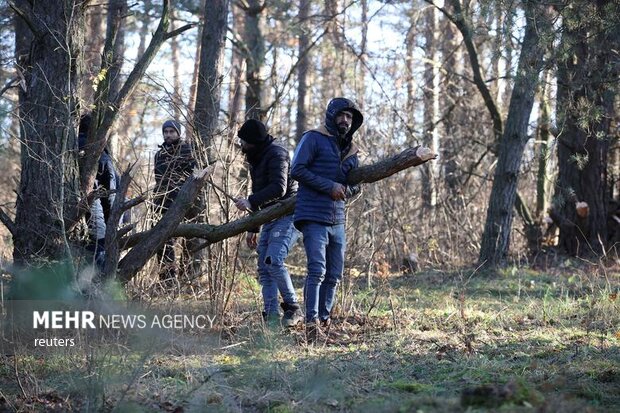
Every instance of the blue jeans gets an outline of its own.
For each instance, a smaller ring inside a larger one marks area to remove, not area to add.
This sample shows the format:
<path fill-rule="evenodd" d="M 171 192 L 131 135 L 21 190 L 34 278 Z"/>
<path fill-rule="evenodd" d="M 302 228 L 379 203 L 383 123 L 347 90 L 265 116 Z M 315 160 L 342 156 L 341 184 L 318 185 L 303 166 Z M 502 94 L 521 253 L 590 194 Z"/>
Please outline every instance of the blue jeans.
<path fill-rule="evenodd" d="M 297 304 L 297 297 L 289 273 L 284 264 L 290 249 L 297 240 L 299 233 L 293 226 L 293 214 L 278 219 L 262 226 L 259 241 L 257 246 L 259 283 L 261 284 L 264 304 L 264 310 L 267 315 L 279 314 L 278 290 L 285 304 Z"/>
<path fill-rule="evenodd" d="M 307 275 L 304 288 L 304 297 L 306 313 L 306 321 L 310 322 L 318 319 L 325 320 L 329 318 L 335 299 L 336 288 L 343 275 L 346 240 L 344 224 L 329 225 L 313 222 L 306 222 L 301 227 L 307 258 Z"/>

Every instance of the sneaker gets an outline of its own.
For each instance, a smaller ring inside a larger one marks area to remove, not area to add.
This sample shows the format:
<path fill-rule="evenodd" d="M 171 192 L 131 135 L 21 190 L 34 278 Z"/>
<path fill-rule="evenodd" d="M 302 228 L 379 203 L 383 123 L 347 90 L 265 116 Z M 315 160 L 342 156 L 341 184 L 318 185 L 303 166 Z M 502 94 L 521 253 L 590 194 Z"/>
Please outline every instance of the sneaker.
<path fill-rule="evenodd" d="M 285 327 L 294 327 L 302 321 L 304 317 L 300 307 L 298 303 L 289 304 L 285 303 L 281 303 L 281 306 L 284 311 L 284 315 L 282 319 L 282 325 Z"/>

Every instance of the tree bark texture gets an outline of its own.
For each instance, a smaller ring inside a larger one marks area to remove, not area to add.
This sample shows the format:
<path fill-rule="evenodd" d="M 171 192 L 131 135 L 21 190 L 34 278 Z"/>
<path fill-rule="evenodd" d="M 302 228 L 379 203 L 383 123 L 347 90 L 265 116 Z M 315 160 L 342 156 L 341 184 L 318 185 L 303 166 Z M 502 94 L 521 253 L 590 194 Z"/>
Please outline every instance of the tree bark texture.
<path fill-rule="evenodd" d="M 110 56 L 111 60 L 109 69 L 110 73 L 110 90 L 109 94 L 111 100 L 116 99 L 122 84 L 120 75 L 124 58 L 125 48 L 125 38 L 126 28 L 125 19 L 128 12 L 127 0 L 109 0 L 108 8 L 106 41 L 112 43 L 111 48 L 112 52 Z"/>
<path fill-rule="evenodd" d="M 423 94 L 424 116 L 424 127 L 423 144 L 435 152 L 438 152 L 439 144 L 439 133 L 438 129 L 439 109 L 439 76 L 438 45 L 436 31 L 438 26 L 437 13 L 434 7 L 431 7 L 426 10 L 424 34 L 425 38 L 424 89 Z M 438 172 L 434 164 L 430 163 L 426 163 L 421 169 L 422 175 L 422 197 L 423 203 L 426 208 L 435 208 L 437 201 L 437 186 Z"/>
<path fill-rule="evenodd" d="M 549 71 L 546 71 L 544 78 L 544 83 L 541 89 L 539 105 L 540 111 L 538 122 L 538 143 L 537 147 L 538 167 L 536 179 L 536 205 L 535 212 L 536 218 L 540 220 L 545 212 L 547 207 L 547 192 L 548 182 L 550 181 L 548 172 L 549 148 L 551 144 L 550 128 L 551 128 L 549 86 L 551 80 Z"/>
<path fill-rule="evenodd" d="M 443 182 L 447 200 L 454 202 L 461 190 L 459 169 L 457 160 L 462 144 L 460 137 L 460 126 L 461 120 L 459 116 L 464 105 L 460 104 L 461 97 L 459 97 L 464 86 L 461 75 L 463 74 L 463 58 L 457 31 L 454 25 L 447 19 L 440 19 L 441 40 L 441 51 L 444 63 L 443 70 L 439 72 L 442 77 L 441 88 L 443 92 L 440 96 L 441 101 L 440 105 L 443 109 L 443 136 L 440 161 L 442 164 Z"/>
<path fill-rule="evenodd" d="M 605 2 L 588 2 L 587 15 L 576 15 L 578 9 L 586 6 L 586 2 L 576 1 L 563 17 L 564 25 L 562 49 L 566 51 L 567 58 L 559 62 L 558 71 L 557 115 L 559 128 L 562 132 L 557 136 L 558 172 L 552 208 L 552 217 L 560 229 L 559 245 L 567 254 L 584 256 L 603 253 L 607 245 L 607 222 L 609 195 L 607 183 L 607 169 L 611 122 L 616 93 L 613 84 L 617 82 L 620 71 L 617 53 L 620 43 L 620 31 L 606 29 L 612 21 L 617 23 L 619 16 L 618 8 L 608 9 Z M 585 202 L 589 208 L 586 216 L 579 216 L 576 210 L 576 202 Z M 588 24 L 574 25 L 576 18 L 580 21 L 586 20 Z"/>
<path fill-rule="evenodd" d="M 29 53 L 21 62 L 19 68 L 26 82 L 19 91 L 21 148 L 21 174 L 16 207 L 15 226 L 20 229 L 14 235 L 14 261 L 18 264 L 41 259 L 59 259 L 68 253 L 65 228 L 65 217 L 78 205 L 79 183 L 75 113 L 78 82 L 82 68 L 81 52 L 84 44 L 85 1 L 41 2 L 17 1 L 11 3 L 15 11 L 29 28 L 32 34 Z"/>
<path fill-rule="evenodd" d="M 246 119 L 252 119 L 263 120 L 265 114 L 263 112 L 263 80 L 261 76 L 261 71 L 264 65 L 265 57 L 265 47 L 263 34 L 261 29 L 264 7 L 264 0 L 248 0 L 248 6 L 245 10 L 244 44 L 246 57 L 246 80 L 247 84 L 246 97 Z"/>
<path fill-rule="evenodd" d="M 230 68 L 231 66 L 231 85 L 229 89 L 227 114 L 228 112 L 228 121 L 229 137 L 232 141 L 236 135 L 236 130 L 242 110 L 242 104 L 245 98 L 245 82 L 243 81 L 245 72 L 245 60 L 243 50 L 236 44 L 232 45 Z M 237 33 L 243 32 L 245 16 L 243 12 L 239 7 L 232 3 L 231 8 L 233 31 Z"/>
<path fill-rule="evenodd" d="M 519 172 L 524 149 L 529 138 L 527 128 L 543 65 L 545 54 L 551 45 L 550 22 L 549 10 L 542 6 L 536 6 L 531 2 L 526 4 L 526 24 L 515 84 L 511 98 L 506 126 L 500 143 L 498 156 L 481 245 L 479 262 L 493 267 L 504 263 L 508 253 Z"/>
<path fill-rule="evenodd" d="M 223 63 L 223 54 L 227 23 L 229 0 L 205 0 L 205 21 L 202 29 L 200 63 L 197 86 L 196 103 L 194 114 L 194 124 L 201 143 L 208 152 L 212 144 L 213 137 L 216 133 L 220 107 L 221 74 Z"/>
<path fill-rule="evenodd" d="M 299 32 L 298 55 L 300 60 L 297 69 L 298 84 L 297 89 L 297 102 L 296 125 L 296 142 L 299 142 L 303 133 L 307 130 L 307 109 L 308 73 L 310 62 L 308 54 L 306 52 L 310 44 L 310 33 L 308 21 L 310 9 L 310 0 L 299 0 L 299 9 L 298 16 Z"/>

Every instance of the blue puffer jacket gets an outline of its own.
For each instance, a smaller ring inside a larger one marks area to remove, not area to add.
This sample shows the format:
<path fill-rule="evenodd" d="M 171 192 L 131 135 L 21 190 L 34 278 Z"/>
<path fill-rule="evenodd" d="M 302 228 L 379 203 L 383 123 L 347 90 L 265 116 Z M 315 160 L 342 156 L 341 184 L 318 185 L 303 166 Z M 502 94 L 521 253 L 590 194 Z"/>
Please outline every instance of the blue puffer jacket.
<path fill-rule="evenodd" d="M 326 128 L 322 128 L 305 133 L 296 149 L 292 164 L 291 177 L 299 182 L 294 218 L 295 226 L 299 229 L 305 220 L 333 225 L 345 223 L 345 201 L 332 199 L 331 193 L 334 183 L 347 184 L 347 176 L 350 171 L 358 166 L 357 149 L 352 143 L 347 144 L 344 150 L 340 149 L 337 137 L 331 135 Z M 357 191 L 356 187 L 347 186 L 347 195 L 350 196 Z"/>

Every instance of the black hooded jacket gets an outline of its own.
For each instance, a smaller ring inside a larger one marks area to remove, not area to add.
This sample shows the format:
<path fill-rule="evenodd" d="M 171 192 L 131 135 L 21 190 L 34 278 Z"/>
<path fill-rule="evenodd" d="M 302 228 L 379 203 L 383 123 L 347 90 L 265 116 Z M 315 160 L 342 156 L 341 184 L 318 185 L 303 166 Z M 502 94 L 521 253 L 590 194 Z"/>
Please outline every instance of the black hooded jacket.
<path fill-rule="evenodd" d="M 247 159 L 250 166 L 250 173 L 252 181 L 252 193 L 248 199 L 252 207 L 252 211 L 263 209 L 276 203 L 277 201 L 289 198 L 297 193 L 297 184 L 294 180 L 290 179 L 290 158 L 287 150 L 279 144 L 275 143 L 274 138 L 270 136 L 267 142 L 259 146 L 251 153 L 247 154 Z"/>

